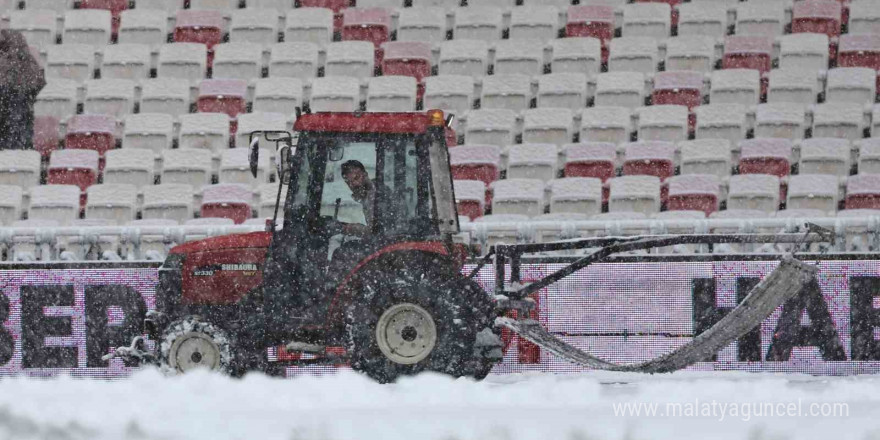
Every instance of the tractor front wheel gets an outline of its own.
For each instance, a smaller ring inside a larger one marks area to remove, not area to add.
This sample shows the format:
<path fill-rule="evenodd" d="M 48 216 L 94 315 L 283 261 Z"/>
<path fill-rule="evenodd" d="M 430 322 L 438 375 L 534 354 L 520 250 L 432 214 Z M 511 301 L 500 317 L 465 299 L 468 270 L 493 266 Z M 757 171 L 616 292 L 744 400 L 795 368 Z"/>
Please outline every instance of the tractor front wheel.
<path fill-rule="evenodd" d="M 219 327 L 196 316 L 189 316 L 170 324 L 161 337 L 159 350 L 160 358 L 160 366 L 166 374 L 182 374 L 198 369 L 230 373 L 230 367 L 232 359 L 232 343 L 226 332 Z"/>

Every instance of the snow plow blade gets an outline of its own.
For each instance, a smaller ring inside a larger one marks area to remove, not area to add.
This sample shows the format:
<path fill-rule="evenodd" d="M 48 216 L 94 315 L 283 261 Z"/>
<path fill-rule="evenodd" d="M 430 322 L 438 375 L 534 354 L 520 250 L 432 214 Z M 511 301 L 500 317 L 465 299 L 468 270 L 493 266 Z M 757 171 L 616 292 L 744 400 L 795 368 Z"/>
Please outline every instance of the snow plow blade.
<path fill-rule="evenodd" d="M 804 263 L 791 256 L 785 256 L 778 267 L 757 284 L 738 306 L 705 332 L 695 336 L 692 341 L 663 356 L 640 364 L 622 365 L 609 362 L 593 356 L 566 343 L 548 332 L 536 320 L 518 320 L 504 317 L 496 319 L 496 325 L 508 328 L 523 338 L 568 361 L 588 368 L 615 371 L 658 373 L 669 372 L 684 368 L 694 363 L 705 360 L 758 325 L 783 303 L 796 295 L 815 275 L 817 271 L 816 267 Z"/>

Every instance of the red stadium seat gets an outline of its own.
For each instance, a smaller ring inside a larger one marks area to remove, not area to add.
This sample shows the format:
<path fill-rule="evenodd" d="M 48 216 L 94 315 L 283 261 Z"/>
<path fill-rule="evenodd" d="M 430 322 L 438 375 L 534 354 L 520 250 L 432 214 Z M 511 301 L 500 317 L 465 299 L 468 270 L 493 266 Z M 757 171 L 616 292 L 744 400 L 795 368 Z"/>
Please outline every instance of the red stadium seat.
<path fill-rule="evenodd" d="M 691 110 L 702 103 L 703 80 L 704 76 L 702 73 L 693 71 L 669 71 L 657 73 L 654 78 L 654 88 L 652 96 L 652 101 L 654 105 L 681 105 L 686 106 Z"/>
<path fill-rule="evenodd" d="M 97 151 L 102 158 L 106 151 L 115 148 L 116 141 L 115 137 L 116 129 L 116 121 L 112 116 L 104 115 L 77 115 L 69 118 L 65 140 L 66 149 L 84 149 Z"/>
<path fill-rule="evenodd" d="M 739 174 L 768 174 L 780 177 L 788 176 L 790 173 L 790 164 L 792 149 L 792 140 L 781 138 L 757 138 L 746 140 L 740 142 L 741 154 L 739 164 Z"/>
<path fill-rule="evenodd" d="M 485 211 L 486 195 L 486 186 L 484 182 L 473 180 L 455 180 L 454 187 L 458 214 L 466 216 L 473 220 L 483 216 Z"/>
<path fill-rule="evenodd" d="M 246 112 L 247 81 L 235 79 L 210 79 L 201 81 L 199 88 L 199 95 L 197 103 L 197 108 L 200 113 L 224 113 L 234 119 L 238 114 Z"/>
<path fill-rule="evenodd" d="M 40 116 L 38 115 L 34 117 L 34 134 L 33 141 L 34 149 L 47 159 L 51 153 L 59 148 L 60 138 L 60 131 L 59 122 L 57 118 L 53 116 Z"/>
<path fill-rule="evenodd" d="M 410 76 L 415 78 L 420 83 L 424 77 L 431 76 L 431 44 L 423 42 L 392 41 L 384 43 L 383 47 L 384 51 L 384 56 L 381 64 L 383 76 L 391 75 Z"/>
<path fill-rule="evenodd" d="M 80 9 L 99 9 L 110 10 L 112 17 L 112 33 L 114 37 L 117 35 L 120 23 L 120 13 L 128 8 L 129 0 L 81 0 L 80 5 Z"/>
<path fill-rule="evenodd" d="M 616 176 L 615 166 L 616 154 L 616 145 L 612 143 L 599 142 L 591 143 L 571 144 L 564 147 L 564 152 L 566 159 L 564 167 L 564 173 L 565 177 L 589 177 L 598 178 L 605 182 L 609 179 Z"/>
<path fill-rule="evenodd" d="M 477 180 L 483 182 L 487 188 L 490 187 L 491 183 L 498 180 L 500 176 L 500 150 L 497 146 L 491 145 L 464 145 L 449 149 L 450 155 L 451 172 L 454 180 Z M 486 198 L 486 204 L 491 205 L 491 199 L 489 191 L 487 189 Z"/>
<path fill-rule="evenodd" d="M 846 209 L 880 209 L 880 174 L 858 174 L 860 175 L 850 176 L 847 181 L 845 204 Z"/>
<path fill-rule="evenodd" d="M 567 37 L 591 37 L 599 39 L 602 43 L 602 60 L 605 64 L 608 60 L 609 48 L 609 42 L 614 37 L 615 21 L 615 11 L 614 7 L 605 5 L 577 5 L 579 6 L 569 6 L 565 31 Z"/>
<path fill-rule="evenodd" d="M 846 34 L 840 36 L 837 60 L 838 67 L 865 67 L 874 69 L 876 71 L 880 72 L 880 35 L 872 34 L 862 34 L 858 35 L 850 34 Z M 878 76 L 877 83 L 877 90 L 880 90 L 880 76 Z"/>
<path fill-rule="evenodd" d="M 248 185 L 231 184 L 220 184 L 205 186 L 203 189 L 203 199 L 201 207 L 201 218 L 211 217 L 232 219 L 237 225 L 252 217 L 252 211 L 251 204 L 253 196 L 252 190 Z"/>
<path fill-rule="evenodd" d="M 182 10 L 177 13 L 176 23 L 173 36 L 174 42 L 188 42 L 205 44 L 208 49 L 208 67 L 212 67 L 213 55 L 213 47 L 217 44 L 221 43 L 223 35 L 225 22 L 222 12 L 211 10 Z"/>
<path fill-rule="evenodd" d="M 720 179 L 715 175 L 699 174 L 678 175 L 669 179 L 667 209 L 671 211 L 704 211 L 707 216 L 719 209 Z"/>
<path fill-rule="evenodd" d="M 831 38 L 839 36 L 841 29 L 842 7 L 840 2 L 833 0 L 807 0 L 794 2 L 792 13 L 792 33 L 817 33 L 824 34 Z"/>
<path fill-rule="evenodd" d="M 47 174 L 47 184 L 54 184 L 73 185 L 78 186 L 83 193 L 88 187 L 97 183 L 98 169 L 98 164 L 99 160 L 97 152 L 92 150 L 64 149 L 55 151 L 51 154 Z"/>
<path fill-rule="evenodd" d="M 628 144 L 625 148 L 625 157 L 622 169 L 622 174 L 626 176 L 635 175 L 646 175 L 655 176 L 663 180 L 667 179 L 673 175 L 675 170 L 674 163 L 675 148 L 673 143 L 660 141 L 642 141 Z"/>
<path fill-rule="evenodd" d="M 390 40 L 391 18 L 389 11 L 383 8 L 350 8 L 343 11 L 343 19 L 341 35 L 343 41 L 365 41 L 372 42 L 378 51 L 381 49 L 381 45 Z M 381 61 L 381 57 L 377 57 L 377 61 Z"/>
<path fill-rule="evenodd" d="M 768 72 L 771 68 L 774 40 L 768 37 L 734 35 L 726 37 L 722 65 L 723 69 L 732 69 L 736 68 L 753 69 L 760 71 L 762 74 Z"/>

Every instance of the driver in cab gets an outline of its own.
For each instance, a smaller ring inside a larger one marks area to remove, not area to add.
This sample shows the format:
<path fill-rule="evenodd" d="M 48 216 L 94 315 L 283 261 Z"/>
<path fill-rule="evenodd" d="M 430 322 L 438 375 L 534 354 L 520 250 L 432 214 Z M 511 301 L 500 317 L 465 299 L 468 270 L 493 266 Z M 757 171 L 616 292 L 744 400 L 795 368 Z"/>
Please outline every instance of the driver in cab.
<path fill-rule="evenodd" d="M 341 165 L 341 173 L 344 181 L 352 192 L 352 198 L 363 206 L 366 225 L 355 223 L 345 223 L 342 230 L 346 235 L 363 236 L 370 235 L 378 221 L 380 230 L 387 230 L 393 228 L 398 210 L 396 201 L 392 199 L 391 189 L 386 186 L 382 193 L 377 194 L 376 183 L 371 180 L 363 164 L 356 160 L 349 160 Z M 385 211 L 380 213 L 375 212 L 377 207 Z M 376 197 L 381 197 L 377 204 Z"/>

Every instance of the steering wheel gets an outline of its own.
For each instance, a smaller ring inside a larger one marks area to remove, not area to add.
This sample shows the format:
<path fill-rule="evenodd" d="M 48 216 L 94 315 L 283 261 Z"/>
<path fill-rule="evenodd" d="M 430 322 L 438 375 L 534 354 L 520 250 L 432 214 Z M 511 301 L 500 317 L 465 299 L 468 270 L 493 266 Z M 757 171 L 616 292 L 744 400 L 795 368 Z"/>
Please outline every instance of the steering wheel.
<path fill-rule="evenodd" d="M 335 235 L 343 233 L 343 223 L 342 223 L 330 216 L 322 216 L 319 220 L 319 226 L 321 231 L 329 237 Z"/>

